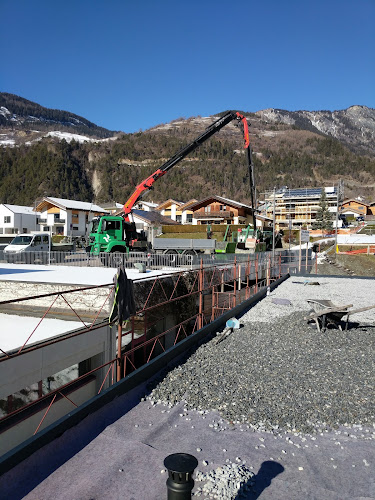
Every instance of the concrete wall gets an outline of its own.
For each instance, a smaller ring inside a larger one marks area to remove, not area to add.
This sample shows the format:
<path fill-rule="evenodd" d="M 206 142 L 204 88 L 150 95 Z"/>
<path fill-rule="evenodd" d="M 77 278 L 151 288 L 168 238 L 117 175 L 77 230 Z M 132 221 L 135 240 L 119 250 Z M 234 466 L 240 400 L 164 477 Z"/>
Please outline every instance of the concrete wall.
<path fill-rule="evenodd" d="M 0 362 L 0 398 L 4 398 L 34 383 L 53 375 L 62 370 L 82 361 L 102 353 L 102 356 L 97 361 L 97 367 L 115 358 L 116 354 L 116 328 L 111 329 L 107 324 L 95 330 L 86 332 L 76 336 L 30 351 L 26 351 L 22 354 L 8 359 L 2 358 Z"/>
<path fill-rule="evenodd" d="M 4 432 L 0 434 L 0 455 L 7 452 L 22 443 L 33 435 L 42 419 L 47 407 L 43 409 L 24 420 L 11 427 Z M 75 408 L 73 404 L 64 397 L 59 400 L 54 402 L 43 422 L 38 432 L 44 429 Z M 97 394 L 95 380 L 90 380 L 89 382 L 71 393 L 67 396 L 78 406 L 89 400 Z"/>
<path fill-rule="evenodd" d="M 115 358 L 116 354 L 116 327 L 111 328 L 106 324 L 94 330 L 86 332 L 76 336 L 27 352 L 9 359 L 3 358 L 0 363 L 0 400 L 38 381 L 53 375 L 62 370 L 87 359 L 91 358 L 91 370 L 103 365 Z M 0 434 L 0 456 L 32 436 L 47 409 L 43 408 L 38 412 L 10 427 Z M 109 365 L 94 372 L 95 380 L 88 379 L 85 384 L 69 394 L 69 398 L 78 406 L 82 404 L 97 394 L 102 384 L 109 367 Z M 75 408 L 67 399 L 63 398 L 53 404 L 41 427 L 43 429 Z M 110 377 L 108 377 L 102 388 L 108 388 L 110 384 Z"/>
<path fill-rule="evenodd" d="M 65 291 L 85 287 L 76 285 L 71 286 L 64 284 L 40 283 L 35 283 L 4 281 L 0 281 L 0 302 L 8 300 L 10 297 L 14 299 Z M 106 300 L 110 288 L 104 287 L 102 288 L 94 288 L 83 291 L 65 294 L 64 295 L 73 309 L 79 311 L 92 312 L 94 316 L 103 305 L 102 313 L 110 313 L 110 300 Z M 53 301 L 54 297 L 47 297 L 39 299 L 35 299 L 17 304 L 26 308 L 31 307 L 44 307 L 47 309 Z M 61 297 L 54 304 L 53 309 L 69 309 L 66 303 Z"/>

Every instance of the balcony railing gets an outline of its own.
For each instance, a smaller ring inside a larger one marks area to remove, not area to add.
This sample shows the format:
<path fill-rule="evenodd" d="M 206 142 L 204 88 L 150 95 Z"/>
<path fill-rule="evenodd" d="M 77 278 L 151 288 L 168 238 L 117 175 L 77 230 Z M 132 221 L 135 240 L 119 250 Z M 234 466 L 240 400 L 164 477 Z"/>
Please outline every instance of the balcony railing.
<path fill-rule="evenodd" d="M 200 212 L 194 213 L 193 217 L 196 219 L 218 218 L 230 219 L 234 216 L 234 212 L 230 211 L 213 211 L 209 212 Z"/>
<path fill-rule="evenodd" d="M 37 220 L 37 224 L 45 224 L 47 223 L 47 219 L 38 218 Z"/>
<path fill-rule="evenodd" d="M 55 218 L 54 220 L 54 224 L 65 224 L 66 220 L 64 219 L 59 218 Z"/>

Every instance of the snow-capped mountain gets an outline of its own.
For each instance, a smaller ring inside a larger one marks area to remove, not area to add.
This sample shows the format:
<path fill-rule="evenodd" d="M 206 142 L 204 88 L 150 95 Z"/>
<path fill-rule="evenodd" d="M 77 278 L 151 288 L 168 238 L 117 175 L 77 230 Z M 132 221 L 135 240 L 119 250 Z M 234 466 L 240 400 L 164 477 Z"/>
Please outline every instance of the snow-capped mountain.
<path fill-rule="evenodd" d="M 78 142 L 93 142 L 114 137 L 116 133 L 100 127 L 82 117 L 66 111 L 57 110 L 46 108 L 38 104 L 15 95 L 7 93 L 0 93 L 0 145 L 6 146 L 29 145 L 39 140 L 44 137 L 55 137 L 59 139 L 64 139 L 68 142 L 74 140 Z"/>

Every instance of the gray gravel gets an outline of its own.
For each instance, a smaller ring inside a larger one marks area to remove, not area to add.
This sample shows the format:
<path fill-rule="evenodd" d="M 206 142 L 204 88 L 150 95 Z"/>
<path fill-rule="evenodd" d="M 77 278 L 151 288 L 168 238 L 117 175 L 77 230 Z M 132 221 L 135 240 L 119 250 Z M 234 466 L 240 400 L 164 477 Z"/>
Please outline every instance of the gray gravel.
<path fill-rule="evenodd" d="M 316 299 L 331 300 L 334 304 L 341 305 L 353 304 L 352 309 L 375 305 L 375 279 L 363 279 L 331 277 L 322 277 L 309 275 L 305 277 L 301 276 L 293 276 L 272 291 L 270 295 L 266 297 L 241 317 L 241 322 L 247 325 L 255 321 L 269 322 L 272 323 L 279 318 L 287 316 L 294 312 L 304 311 L 307 312 L 310 310 L 306 299 Z M 375 325 L 375 307 L 374 309 L 353 315 L 351 319 L 356 322 L 363 322 L 368 324 Z M 291 302 L 291 306 L 281 306 L 273 303 L 273 298 L 286 298 Z M 314 283 L 319 283 L 319 285 L 314 285 Z"/>
<path fill-rule="evenodd" d="M 256 482 L 251 480 L 254 476 L 254 473 L 243 464 L 229 463 L 207 472 L 198 471 L 195 476 L 196 481 L 204 483 L 203 487 L 199 488 L 195 491 L 195 495 L 198 496 L 202 494 L 211 498 L 216 498 L 220 499 L 233 500 L 241 496 L 245 496 L 248 491 L 252 491 L 252 487 Z"/>
<path fill-rule="evenodd" d="M 188 408 L 202 410 L 218 410 L 223 419 L 221 423 L 216 423 L 215 428 L 218 432 L 231 426 L 242 424 L 249 429 L 266 430 L 274 432 L 314 433 L 341 426 L 357 425 L 372 430 L 363 436 L 369 438 L 374 437 L 375 417 L 374 413 L 375 387 L 374 375 L 375 311 L 371 310 L 352 317 L 363 322 L 356 328 L 353 323 L 345 333 L 333 328 L 321 333 L 307 324 L 304 318 L 309 310 L 305 298 L 326 298 L 338 303 L 347 303 L 348 281 L 355 294 L 350 294 L 350 303 L 360 307 L 371 304 L 371 296 L 375 297 L 374 282 L 366 280 L 344 280 L 333 278 L 320 279 L 321 285 L 313 286 L 293 283 L 304 278 L 288 280 L 248 312 L 240 320 L 244 326 L 216 346 L 213 340 L 202 346 L 183 364 L 167 374 L 163 380 L 154 388 L 150 396 L 151 401 L 172 405 L 185 401 Z M 292 306 L 272 304 L 272 297 L 282 297 L 291 300 Z"/>

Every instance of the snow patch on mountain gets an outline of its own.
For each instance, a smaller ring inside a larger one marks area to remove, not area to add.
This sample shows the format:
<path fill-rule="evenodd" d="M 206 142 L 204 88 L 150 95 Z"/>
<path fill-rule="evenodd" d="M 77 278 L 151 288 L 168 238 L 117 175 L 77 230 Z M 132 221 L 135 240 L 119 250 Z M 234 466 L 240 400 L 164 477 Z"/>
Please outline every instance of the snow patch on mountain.
<path fill-rule="evenodd" d="M 82 135 L 65 132 L 57 131 L 51 131 L 47 133 L 44 137 L 55 137 L 59 139 L 59 140 L 63 140 L 63 139 L 70 143 L 73 140 L 80 143 L 87 142 L 101 142 L 97 139 L 95 139 Z"/>

